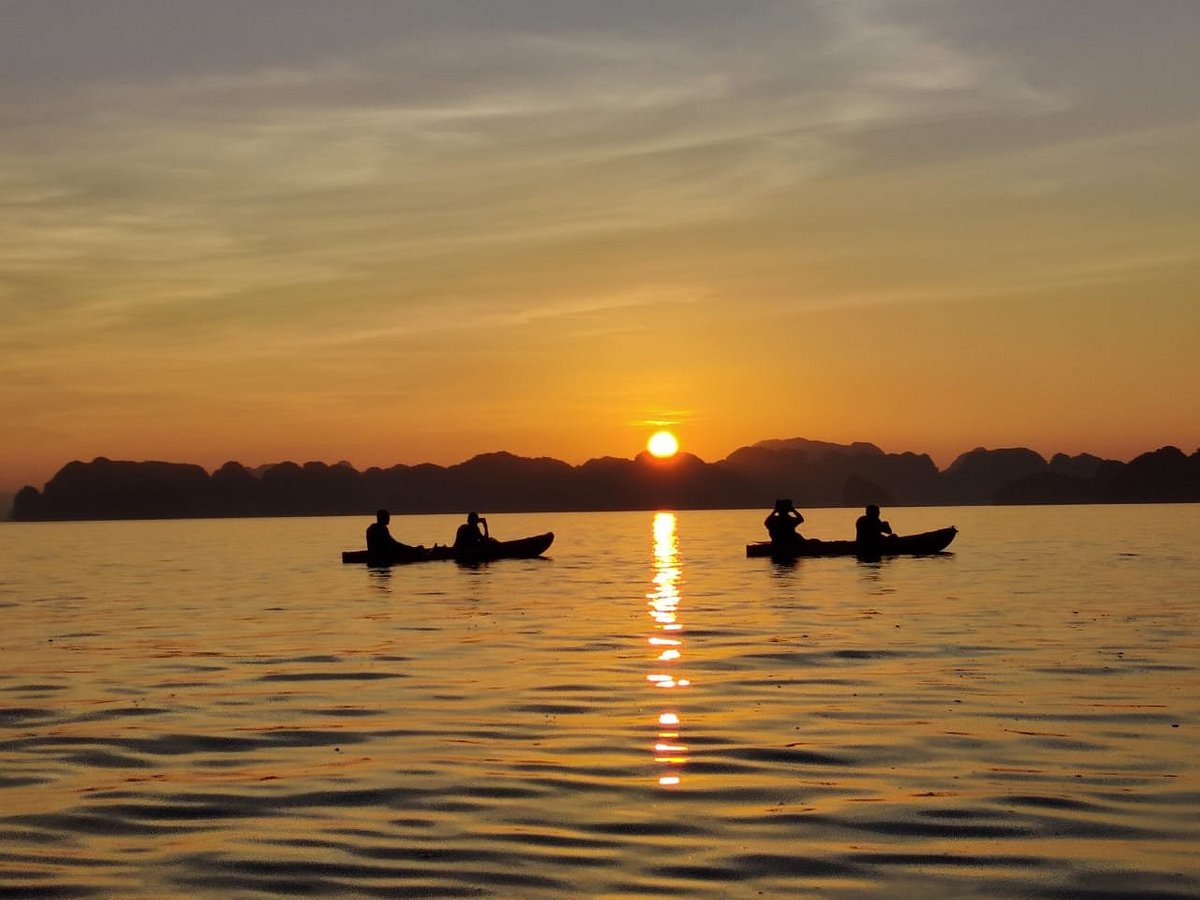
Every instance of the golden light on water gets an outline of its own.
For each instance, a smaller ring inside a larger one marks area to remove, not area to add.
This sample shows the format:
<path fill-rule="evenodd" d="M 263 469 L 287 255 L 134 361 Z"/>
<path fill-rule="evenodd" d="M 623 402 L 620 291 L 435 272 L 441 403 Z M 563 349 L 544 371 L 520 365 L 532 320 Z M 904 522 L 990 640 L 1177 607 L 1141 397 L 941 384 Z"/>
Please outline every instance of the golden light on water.
<path fill-rule="evenodd" d="M 647 640 L 656 668 L 646 676 L 647 682 L 656 689 L 673 690 L 690 686 L 689 680 L 679 676 L 675 669 L 683 654 L 682 625 L 679 621 L 681 571 L 679 563 L 676 514 L 661 511 L 655 515 L 653 522 L 653 563 L 650 592 L 646 596 L 653 628 Z M 658 717 L 656 741 L 653 746 L 654 761 L 668 768 L 659 774 L 658 785 L 673 788 L 681 784 L 682 779 L 679 768 L 688 761 L 688 747 L 680 741 L 680 715 L 675 709 L 661 711 Z"/>

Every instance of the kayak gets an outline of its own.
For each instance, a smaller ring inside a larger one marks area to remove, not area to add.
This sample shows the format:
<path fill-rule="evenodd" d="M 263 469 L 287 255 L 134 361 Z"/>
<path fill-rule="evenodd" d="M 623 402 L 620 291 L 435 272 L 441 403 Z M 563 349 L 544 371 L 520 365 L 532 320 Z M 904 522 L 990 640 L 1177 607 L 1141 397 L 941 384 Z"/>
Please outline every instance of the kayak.
<path fill-rule="evenodd" d="M 807 539 L 793 548 L 787 548 L 781 551 L 768 541 L 746 544 L 746 557 L 768 557 L 789 559 L 803 557 L 860 556 L 855 540 L 840 540 L 824 541 L 816 539 Z M 864 554 L 868 556 L 917 555 L 927 555 L 941 552 L 952 542 L 957 533 L 956 527 L 950 527 L 918 534 L 883 538 L 877 553 Z"/>
<path fill-rule="evenodd" d="M 500 559 L 533 558 L 540 556 L 547 550 L 554 540 L 554 533 L 547 533 L 509 541 L 493 541 L 478 550 L 457 550 L 452 546 L 437 545 L 425 549 L 412 548 L 411 552 L 396 554 L 372 555 L 366 550 L 342 551 L 342 563 L 365 563 L 373 567 L 429 561 L 448 560 L 470 563 L 483 562 Z"/>

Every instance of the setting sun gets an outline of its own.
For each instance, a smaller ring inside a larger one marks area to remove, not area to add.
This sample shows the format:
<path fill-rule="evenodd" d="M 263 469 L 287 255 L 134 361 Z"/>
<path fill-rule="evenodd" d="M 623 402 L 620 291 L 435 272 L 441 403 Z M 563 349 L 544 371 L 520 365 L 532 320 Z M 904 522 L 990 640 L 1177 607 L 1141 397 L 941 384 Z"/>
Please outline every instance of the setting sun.
<path fill-rule="evenodd" d="M 659 431 L 652 435 L 647 442 L 647 450 L 654 456 L 661 459 L 668 458 L 675 455 L 679 449 L 679 443 L 675 436 L 669 431 Z"/>

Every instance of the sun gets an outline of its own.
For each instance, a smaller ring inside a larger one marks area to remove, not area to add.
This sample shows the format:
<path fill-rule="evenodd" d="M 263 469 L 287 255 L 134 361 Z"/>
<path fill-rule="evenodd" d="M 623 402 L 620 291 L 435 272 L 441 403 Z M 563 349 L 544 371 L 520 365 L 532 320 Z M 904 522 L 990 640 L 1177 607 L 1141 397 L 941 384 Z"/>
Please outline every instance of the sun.
<path fill-rule="evenodd" d="M 652 435 L 647 442 L 647 449 L 652 456 L 661 459 L 671 458 L 679 451 L 679 443 L 676 437 L 669 431 L 661 430 Z"/>

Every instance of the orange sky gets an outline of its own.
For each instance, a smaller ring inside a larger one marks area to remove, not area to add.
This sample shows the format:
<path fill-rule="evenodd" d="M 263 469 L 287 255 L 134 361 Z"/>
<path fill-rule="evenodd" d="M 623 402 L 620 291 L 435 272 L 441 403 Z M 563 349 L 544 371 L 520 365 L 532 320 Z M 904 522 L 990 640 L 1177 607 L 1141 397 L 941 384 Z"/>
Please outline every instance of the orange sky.
<path fill-rule="evenodd" d="M 359 467 L 428 461 L 449 464 L 495 449 L 572 461 L 637 454 L 657 423 L 671 423 L 686 449 L 712 461 L 761 438 L 801 436 L 931 453 L 941 465 L 979 444 L 1121 457 L 1166 444 L 1200 447 L 1200 175 L 1199 6 L 1186 0 L 1145 5 L 1079 2 L 605 3 L 390 4 L 129 2 L 112 5 L 46 0 L 5 6 L 0 60 L 0 489 L 45 482 L 65 461 L 100 456 L 197 462 L 350 461 Z"/>

